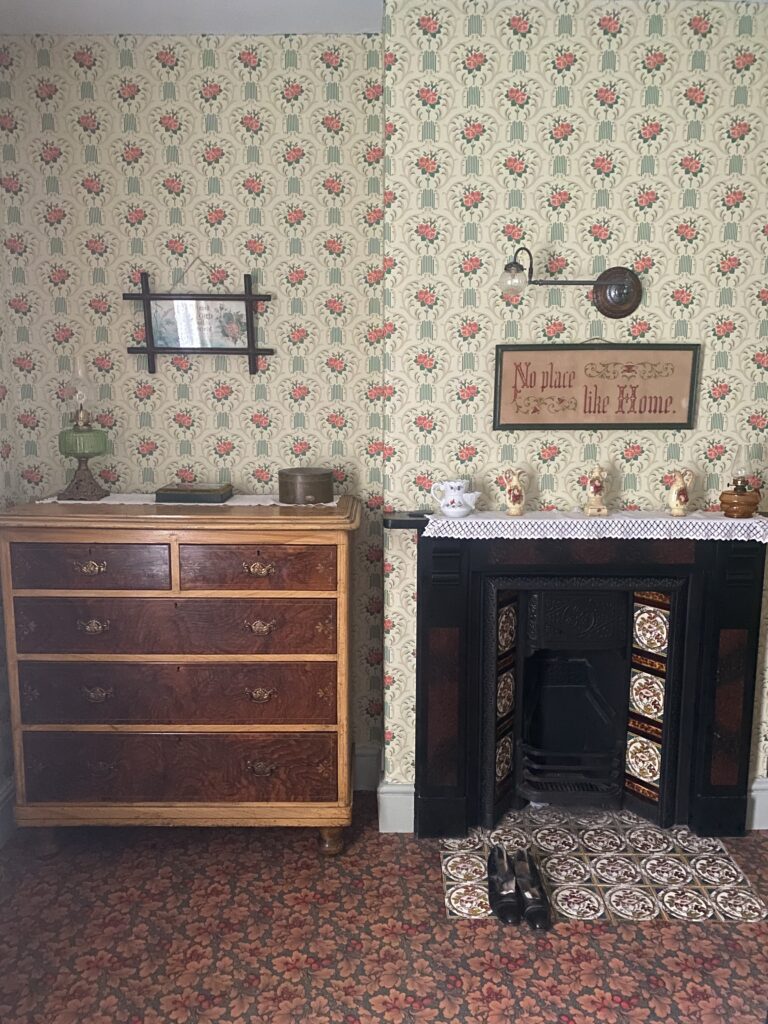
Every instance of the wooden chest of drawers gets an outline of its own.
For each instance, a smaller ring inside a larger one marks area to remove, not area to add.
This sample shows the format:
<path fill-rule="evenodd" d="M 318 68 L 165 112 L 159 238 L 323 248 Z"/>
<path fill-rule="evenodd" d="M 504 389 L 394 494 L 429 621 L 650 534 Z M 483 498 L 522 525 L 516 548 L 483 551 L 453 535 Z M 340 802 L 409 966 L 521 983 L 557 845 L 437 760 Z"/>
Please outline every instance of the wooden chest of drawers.
<path fill-rule="evenodd" d="M 0 548 L 16 774 L 16 815 L 19 825 L 148 824 L 317 826 L 325 853 L 341 849 L 341 829 L 352 818 L 348 699 L 350 538 L 360 519 L 360 502 L 346 495 L 333 507 L 41 504 L 11 509 L 0 516 Z"/>

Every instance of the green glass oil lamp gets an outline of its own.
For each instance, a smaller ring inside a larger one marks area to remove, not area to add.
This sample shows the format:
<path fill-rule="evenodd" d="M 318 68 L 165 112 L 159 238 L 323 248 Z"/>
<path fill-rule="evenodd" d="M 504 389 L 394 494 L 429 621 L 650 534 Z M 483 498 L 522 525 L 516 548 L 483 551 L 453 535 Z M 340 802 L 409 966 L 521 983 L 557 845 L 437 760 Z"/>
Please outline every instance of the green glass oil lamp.
<path fill-rule="evenodd" d="M 107 496 L 109 492 L 99 484 L 88 467 L 88 460 L 93 457 L 103 455 L 107 449 L 107 436 L 105 432 L 92 426 L 90 413 L 85 406 L 88 392 L 88 383 L 81 369 L 76 365 L 72 378 L 72 382 L 76 406 L 72 414 L 72 426 L 61 431 L 58 437 L 59 452 L 66 457 L 77 459 L 77 465 L 74 475 L 66 488 L 58 494 L 58 500 L 75 501 L 97 501 Z"/>

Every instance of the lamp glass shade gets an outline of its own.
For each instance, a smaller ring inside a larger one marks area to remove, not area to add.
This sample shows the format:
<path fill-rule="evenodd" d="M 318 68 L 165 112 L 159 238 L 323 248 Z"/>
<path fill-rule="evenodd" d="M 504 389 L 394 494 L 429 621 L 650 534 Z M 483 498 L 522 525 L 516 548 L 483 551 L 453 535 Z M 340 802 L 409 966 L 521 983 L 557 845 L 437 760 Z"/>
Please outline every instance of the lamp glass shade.
<path fill-rule="evenodd" d="M 518 263 L 513 262 L 506 264 L 498 280 L 498 285 L 503 294 L 521 295 L 528 284 L 528 272 Z"/>
<path fill-rule="evenodd" d="M 738 480 L 745 481 L 750 475 L 750 469 L 745 447 L 743 444 L 739 444 L 734 453 L 731 473 L 731 477 L 734 482 Z"/>

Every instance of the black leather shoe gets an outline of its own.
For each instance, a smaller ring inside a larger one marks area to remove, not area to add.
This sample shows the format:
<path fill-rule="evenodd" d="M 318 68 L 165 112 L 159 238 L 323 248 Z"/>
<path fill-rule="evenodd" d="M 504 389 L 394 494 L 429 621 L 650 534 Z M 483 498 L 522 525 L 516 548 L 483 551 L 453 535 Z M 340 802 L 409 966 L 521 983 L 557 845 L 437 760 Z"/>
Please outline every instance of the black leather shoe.
<path fill-rule="evenodd" d="M 551 926 L 551 916 L 549 900 L 546 894 L 536 865 L 530 853 L 524 850 L 518 850 L 513 861 L 513 871 L 520 902 L 522 917 L 533 930 L 548 930 Z"/>
<path fill-rule="evenodd" d="M 494 845 L 491 850 L 488 859 L 488 882 L 489 900 L 491 908 L 496 917 L 506 924 L 519 924 L 521 919 L 521 905 L 520 898 L 516 885 L 514 872 L 508 858 L 505 848 L 501 845 Z"/>

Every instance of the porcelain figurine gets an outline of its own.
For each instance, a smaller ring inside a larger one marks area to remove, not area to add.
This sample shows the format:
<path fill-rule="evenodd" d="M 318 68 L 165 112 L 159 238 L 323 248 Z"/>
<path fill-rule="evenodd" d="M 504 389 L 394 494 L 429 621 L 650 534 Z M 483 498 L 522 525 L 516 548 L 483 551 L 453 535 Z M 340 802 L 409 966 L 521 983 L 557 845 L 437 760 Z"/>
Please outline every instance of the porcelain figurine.
<path fill-rule="evenodd" d="M 672 471 L 672 482 L 669 489 L 668 503 L 670 516 L 682 516 L 686 514 L 690 498 L 689 491 L 694 475 L 690 469 Z"/>
<path fill-rule="evenodd" d="M 584 509 L 586 516 L 604 516 L 608 514 L 608 510 L 604 502 L 605 481 L 608 475 L 607 471 L 601 466 L 595 466 L 589 473 L 586 490 L 587 494 L 587 501 Z"/>
<path fill-rule="evenodd" d="M 467 492 L 467 480 L 451 480 L 449 481 L 437 481 L 432 485 L 431 494 L 440 504 L 440 509 L 443 515 L 454 518 L 463 517 L 475 511 L 475 504 L 481 492 Z"/>
<path fill-rule="evenodd" d="M 525 502 L 525 475 L 522 470 L 514 469 L 510 469 L 505 472 L 502 477 L 505 487 L 506 510 L 508 515 L 513 516 L 523 515 Z"/>

